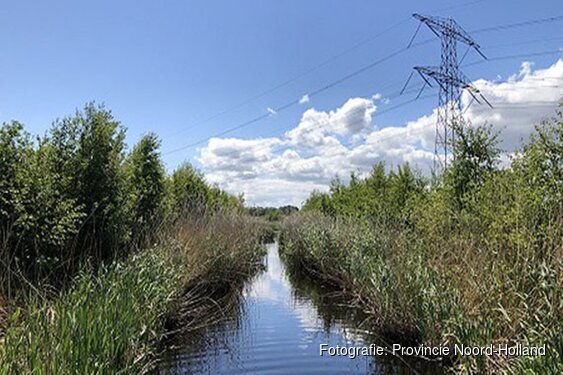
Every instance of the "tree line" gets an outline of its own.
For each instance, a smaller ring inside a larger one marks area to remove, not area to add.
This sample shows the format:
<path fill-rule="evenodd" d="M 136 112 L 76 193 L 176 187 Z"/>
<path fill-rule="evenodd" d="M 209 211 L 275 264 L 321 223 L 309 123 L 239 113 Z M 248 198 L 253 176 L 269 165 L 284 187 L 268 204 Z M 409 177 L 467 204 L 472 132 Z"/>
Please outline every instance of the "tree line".
<path fill-rule="evenodd" d="M 406 164 L 389 171 L 380 162 L 364 179 L 353 175 L 347 185 L 335 179 L 327 193 L 315 192 L 309 197 L 300 213 L 289 217 L 283 223 L 280 238 L 280 251 L 292 269 L 303 272 L 340 287 L 351 295 L 351 299 L 369 313 L 375 330 L 387 337 L 387 341 L 407 344 L 485 346 L 497 343 L 517 343 L 529 346 L 546 346 L 546 355 L 533 357 L 485 356 L 452 357 L 445 360 L 461 373 L 561 373 L 561 277 L 563 226 L 563 114 L 558 110 L 555 116 L 541 122 L 526 143 L 512 155 L 510 165 L 501 164 L 497 137 L 488 126 L 467 127 L 458 138 L 452 162 L 443 174 L 430 179 Z"/>
<path fill-rule="evenodd" d="M 86 263 L 93 266 L 125 256 L 133 250 L 152 239 L 157 229 L 185 214 L 195 215 L 216 210 L 243 210 L 243 196 L 233 196 L 206 182 L 203 175 L 188 163 L 184 163 L 170 174 L 166 173 L 159 151 L 160 141 L 155 134 L 149 133 L 129 150 L 125 143 L 126 128 L 104 106 L 90 103 L 75 114 L 54 122 L 46 134 L 34 137 L 25 131 L 24 125 L 16 121 L 2 124 L 0 131 L 0 258 L 0 272 L 3 276 L 2 284 L 6 295 L 23 286 L 43 282 L 51 284 L 62 283 Z"/>

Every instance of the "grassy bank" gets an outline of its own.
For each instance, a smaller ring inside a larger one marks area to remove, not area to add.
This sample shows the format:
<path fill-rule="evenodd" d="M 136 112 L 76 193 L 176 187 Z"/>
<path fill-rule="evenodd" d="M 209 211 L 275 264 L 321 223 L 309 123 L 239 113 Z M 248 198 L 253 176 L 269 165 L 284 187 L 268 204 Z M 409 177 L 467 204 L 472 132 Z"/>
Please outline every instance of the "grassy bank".
<path fill-rule="evenodd" d="M 168 323 L 179 316 L 201 318 L 193 307 L 203 298 L 210 300 L 233 289 L 256 271 L 262 256 L 258 243 L 260 230 L 256 221 L 243 214 L 243 197 L 231 195 L 208 183 L 202 174 L 186 162 L 167 175 L 160 154 L 160 140 L 150 132 L 130 149 L 125 143 L 126 128 L 105 107 L 91 103 L 73 115 L 55 121 L 43 136 L 31 136 L 20 122 L 3 123 L 0 130 L 0 292 L 0 373 L 139 373 L 151 367 L 155 345 L 170 328 Z"/>
<path fill-rule="evenodd" d="M 193 319 L 204 317 L 197 316 L 196 301 L 229 292 L 232 286 L 237 285 L 252 275 L 259 268 L 263 250 L 259 248 L 257 223 L 245 216 L 233 214 L 215 214 L 187 220 L 180 220 L 168 229 L 162 244 L 107 267 L 102 268 L 94 275 L 86 272 L 77 277 L 71 288 L 53 300 L 38 300 L 13 313 L 3 342 L 0 346 L 0 373 L 35 373 L 39 374 L 58 373 L 142 373 L 153 367 L 156 356 L 155 349 L 166 333 L 166 322 L 178 319 L 178 314 Z"/>
<path fill-rule="evenodd" d="M 4 343 L 0 347 L 0 372 L 9 374 L 28 373 L 46 374 L 51 373 L 88 373 L 141 372 L 150 361 L 152 354 L 151 348 L 162 334 L 162 323 L 177 290 L 180 277 L 179 270 L 163 256 L 161 248 L 135 257 L 125 264 L 121 263 L 99 271 L 96 275 L 80 275 L 72 289 L 52 302 L 32 302 L 25 309 L 15 312 L 7 330 Z"/>
<path fill-rule="evenodd" d="M 557 373 L 562 351 L 560 334 L 561 310 L 560 302 L 561 280 L 558 274 L 561 264 L 555 254 L 545 257 L 530 254 L 511 257 L 498 253 L 485 255 L 485 250 L 463 245 L 454 248 L 455 252 L 444 254 L 417 243 L 416 239 L 401 233 L 387 234 L 352 220 L 340 220 L 319 215 L 301 215 L 285 222 L 282 238 L 283 255 L 293 267 L 340 287 L 353 296 L 357 304 L 370 314 L 372 326 L 389 341 L 407 344 L 484 346 L 503 343 L 530 345 L 547 345 L 548 356 L 527 359 L 460 357 L 455 367 L 461 372 L 491 372 L 500 367 L 505 368 L 533 370 L 537 373 Z"/>
<path fill-rule="evenodd" d="M 390 341 L 413 344 L 487 346 L 491 344 L 547 345 L 546 357 L 468 356 L 448 359 L 457 371 L 463 373 L 558 373 L 562 371 L 563 339 L 561 335 L 562 307 L 562 190 L 563 176 L 561 168 L 563 124 L 560 113 L 558 118 L 545 122 L 507 170 L 494 167 L 497 154 L 486 131 L 479 130 L 466 137 L 454 164 L 437 183 L 430 186 L 409 170 L 387 173 L 379 166 L 365 181 L 353 178 L 349 186 L 334 184 L 329 194 L 315 193 L 305 205 L 305 212 L 285 220 L 280 240 L 283 256 L 292 266 L 338 286 L 354 296 L 358 304 L 370 314 L 373 326 Z"/>

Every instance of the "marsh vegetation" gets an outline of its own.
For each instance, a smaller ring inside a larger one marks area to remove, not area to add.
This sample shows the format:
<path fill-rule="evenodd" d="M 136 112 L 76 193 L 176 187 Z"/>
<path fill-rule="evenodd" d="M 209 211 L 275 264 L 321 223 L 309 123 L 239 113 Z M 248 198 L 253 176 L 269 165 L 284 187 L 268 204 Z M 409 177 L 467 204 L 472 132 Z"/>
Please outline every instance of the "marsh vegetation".
<path fill-rule="evenodd" d="M 560 111 L 555 117 L 539 124 L 533 137 L 514 155 L 510 166 L 501 168 L 495 136 L 487 127 L 468 128 L 461 138 L 451 167 L 434 181 L 429 181 L 407 165 L 388 172 L 381 163 L 375 166 L 370 175 L 362 179 L 353 175 L 347 186 L 335 180 L 328 193 L 312 193 L 301 213 L 285 220 L 280 239 L 282 255 L 293 267 L 340 288 L 351 296 L 370 315 L 372 323 L 383 337 L 408 344 L 485 346 L 496 343 L 548 346 L 546 357 L 500 357 L 472 356 L 442 359 L 460 373 L 558 373 L 562 372 L 563 344 L 561 333 L 562 291 L 563 165 L 563 118 Z"/>
<path fill-rule="evenodd" d="M 528 373 L 559 373 L 563 356 L 561 329 L 563 182 L 563 114 L 542 122 L 528 143 L 512 156 L 511 164 L 502 166 L 495 136 L 488 127 L 469 127 L 458 140 L 455 158 L 443 175 L 429 179 L 406 164 L 391 170 L 379 163 L 366 178 L 352 175 L 347 185 L 335 178 L 328 193 L 313 192 L 300 211 L 293 207 L 245 209 L 242 197 L 233 196 L 212 185 L 194 167 L 185 163 L 168 175 L 160 158 L 158 137 L 149 133 L 129 150 L 124 143 L 125 129 L 104 107 L 89 103 L 82 111 L 57 121 L 45 135 L 32 138 L 17 121 L 0 127 L 0 307 L 0 373 L 141 373 L 154 369 L 165 344 L 212 321 L 238 301 L 246 283 L 261 269 L 265 251 L 261 241 L 279 235 L 281 254 L 293 278 L 311 277 L 338 290 L 368 317 L 365 324 L 385 341 L 411 344 L 485 346 L 493 343 L 547 345 L 546 357 L 452 357 L 439 360 L 461 373 L 499 372 Z"/>
<path fill-rule="evenodd" d="M 202 175 L 188 164 L 181 165 L 171 175 L 166 174 L 158 151 L 160 143 L 154 134 L 145 135 L 129 152 L 124 143 L 125 130 L 103 106 L 88 104 L 84 110 L 56 122 L 46 135 L 34 138 L 17 122 L 3 124 L 0 130 L 0 240 L 0 373 L 144 373 L 154 366 L 159 343 L 169 331 L 179 329 L 171 324 L 197 316 L 197 302 L 206 297 L 228 293 L 259 269 L 264 253 L 258 242 L 264 226 L 243 212 L 243 198 L 230 195 L 207 183 Z"/>

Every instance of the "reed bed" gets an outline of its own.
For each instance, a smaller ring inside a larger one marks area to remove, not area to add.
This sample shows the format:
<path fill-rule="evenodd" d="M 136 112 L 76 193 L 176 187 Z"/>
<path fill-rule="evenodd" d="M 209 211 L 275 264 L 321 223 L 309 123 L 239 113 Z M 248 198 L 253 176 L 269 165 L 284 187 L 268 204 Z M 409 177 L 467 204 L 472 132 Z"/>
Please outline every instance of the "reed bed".
<path fill-rule="evenodd" d="M 400 342 L 404 344 L 485 346 L 493 344 L 547 345 L 546 357 L 490 357 L 468 356 L 443 359 L 459 373 L 560 373 L 563 348 L 560 326 L 561 322 L 561 247 L 546 249 L 523 248 L 512 254 L 482 247 L 466 233 L 452 236 L 438 246 L 432 246 L 409 231 L 386 231 L 358 220 L 331 218 L 320 214 L 308 213 L 293 216 L 285 221 L 280 239 L 282 255 L 291 266 L 337 286 L 355 298 L 356 303 L 370 315 L 373 328 L 389 342 Z"/>
<path fill-rule="evenodd" d="M 197 217 L 184 217 L 170 227 L 166 235 L 178 250 L 172 255 L 190 271 L 182 275 L 182 290 L 177 299 L 176 312 L 167 323 L 171 331 L 169 336 L 193 330 L 221 319 L 224 310 L 228 310 L 237 302 L 245 282 L 262 270 L 265 251 L 262 241 L 265 224 L 261 221 L 240 213 L 232 212 L 222 212 L 222 213 Z"/>
<path fill-rule="evenodd" d="M 17 310 L 11 317 L 4 344 L 0 348 L 0 373 L 35 373 L 39 374 L 58 373 L 97 373 L 142 372 L 150 362 L 153 353 L 149 348 L 160 339 L 162 320 L 176 293 L 180 280 L 177 266 L 169 262 L 155 250 L 132 258 L 127 264 L 116 264 L 106 269 L 102 269 L 95 275 L 81 274 L 70 291 L 52 302 L 32 302 L 26 310 Z"/>
<path fill-rule="evenodd" d="M 254 274 L 260 267 L 263 251 L 259 244 L 258 223 L 245 216 L 232 213 L 215 213 L 196 218 L 178 220 L 162 235 L 161 244 L 106 267 L 102 267 L 94 274 L 84 271 L 76 279 L 71 288 L 53 300 L 44 299 L 39 295 L 32 296 L 25 308 L 16 309 L 9 318 L 3 344 L 0 344 L 0 373 L 14 374 L 27 373 L 41 374 L 62 373 L 101 374 L 118 373 L 146 373 L 157 364 L 159 344 L 170 330 L 177 330 L 179 326 L 171 326 L 170 322 L 198 321 L 205 310 L 199 308 L 204 301 L 211 303 Z M 182 325 L 183 330 L 196 329 L 195 324 Z"/>
<path fill-rule="evenodd" d="M 389 172 L 383 164 L 376 165 L 368 176 L 362 179 L 352 175 L 348 186 L 335 180 L 328 193 L 313 193 L 304 206 L 304 212 L 285 220 L 281 235 L 282 255 L 296 267 L 337 285 L 355 296 L 357 302 L 371 315 L 373 324 L 380 333 L 395 341 L 413 344 L 484 347 L 500 344 L 531 346 L 546 346 L 546 356 L 475 355 L 446 358 L 459 373 L 511 373 L 542 374 L 563 372 L 562 305 L 563 235 L 563 111 L 556 111 L 556 115 L 537 124 L 535 132 L 512 159 L 509 167 L 499 169 L 500 150 L 497 146 L 497 136 L 486 126 L 464 128 L 456 142 L 455 157 L 451 165 L 430 184 L 407 164 Z"/>

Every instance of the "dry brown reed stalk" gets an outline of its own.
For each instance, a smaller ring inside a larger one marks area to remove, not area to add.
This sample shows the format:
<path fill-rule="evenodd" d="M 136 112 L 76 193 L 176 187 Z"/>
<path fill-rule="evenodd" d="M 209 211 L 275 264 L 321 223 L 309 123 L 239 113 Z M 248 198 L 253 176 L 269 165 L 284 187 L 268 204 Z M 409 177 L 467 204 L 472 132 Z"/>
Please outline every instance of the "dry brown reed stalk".
<path fill-rule="evenodd" d="M 218 322 L 239 305 L 239 299 L 246 281 L 256 274 L 263 266 L 264 249 L 260 244 L 260 232 L 261 222 L 242 213 L 217 211 L 198 215 L 183 215 L 168 228 L 166 235 L 174 250 L 169 254 L 182 264 L 185 270 L 182 282 L 183 287 L 176 299 L 175 315 L 168 322 L 167 340 L 173 343 L 175 337 Z"/>
<path fill-rule="evenodd" d="M 0 345 L 2 342 L 2 338 L 3 338 L 6 327 L 8 316 L 8 308 L 7 303 L 4 297 L 0 293 Z"/>

